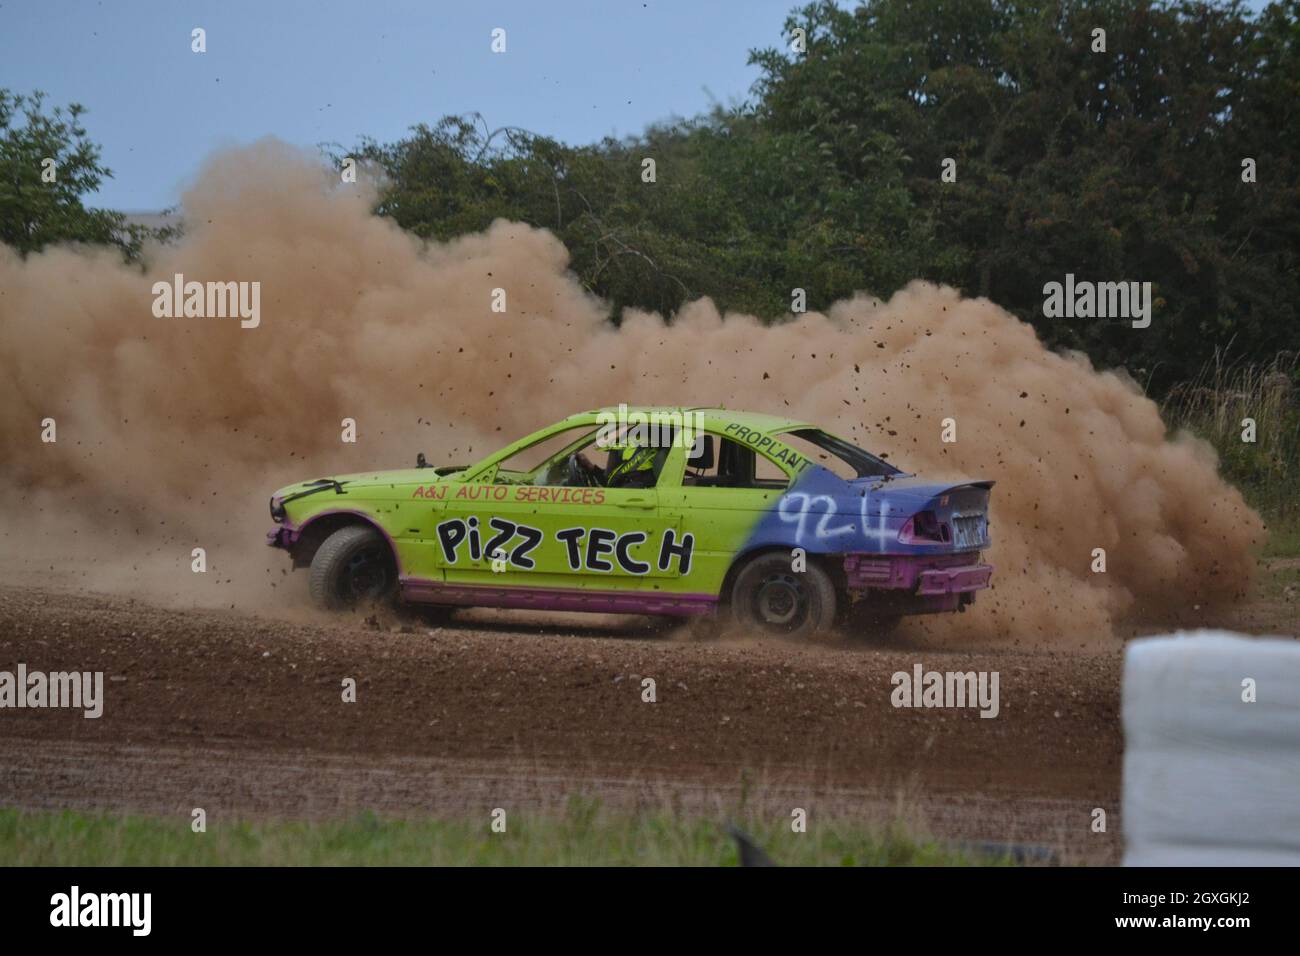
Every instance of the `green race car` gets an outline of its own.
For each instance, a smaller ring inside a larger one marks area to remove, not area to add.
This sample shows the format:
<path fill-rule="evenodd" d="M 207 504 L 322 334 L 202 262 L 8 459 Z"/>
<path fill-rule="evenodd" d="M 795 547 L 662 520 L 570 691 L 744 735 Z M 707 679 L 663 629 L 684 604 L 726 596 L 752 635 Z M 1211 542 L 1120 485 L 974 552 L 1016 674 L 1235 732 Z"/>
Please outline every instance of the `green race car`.
<path fill-rule="evenodd" d="M 289 551 L 295 568 L 309 568 L 311 595 L 320 606 L 342 609 L 366 600 L 392 600 L 446 607 L 475 606 L 687 616 L 713 614 L 722 609 L 745 629 L 803 637 L 841 623 L 856 629 L 884 628 L 904 614 L 964 610 L 993 573 L 979 553 L 988 546 L 989 481 L 928 483 L 815 426 L 779 417 L 714 408 L 617 408 L 578 413 L 509 445 L 472 465 L 429 467 L 421 454 L 415 468 L 317 479 L 282 488 L 270 500 L 274 528 L 267 543 Z"/>

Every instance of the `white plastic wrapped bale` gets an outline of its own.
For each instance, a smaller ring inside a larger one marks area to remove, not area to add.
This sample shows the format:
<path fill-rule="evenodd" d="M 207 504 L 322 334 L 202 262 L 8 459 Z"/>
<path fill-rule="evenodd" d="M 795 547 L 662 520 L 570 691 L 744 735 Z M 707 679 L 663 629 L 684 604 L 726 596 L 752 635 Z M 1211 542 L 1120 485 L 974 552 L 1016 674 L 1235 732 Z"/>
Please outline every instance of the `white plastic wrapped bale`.
<path fill-rule="evenodd" d="M 1127 649 L 1123 683 L 1124 756 L 1122 820 L 1126 843 L 1125 865 L 1300 865 L 1300 641 L 1280 638 L 1253 638 L 1224 632 L 1202 631 L 1132 641 Z M 1254 702 L 1246 702 L 1248 679 L 1254 682 Z"/>

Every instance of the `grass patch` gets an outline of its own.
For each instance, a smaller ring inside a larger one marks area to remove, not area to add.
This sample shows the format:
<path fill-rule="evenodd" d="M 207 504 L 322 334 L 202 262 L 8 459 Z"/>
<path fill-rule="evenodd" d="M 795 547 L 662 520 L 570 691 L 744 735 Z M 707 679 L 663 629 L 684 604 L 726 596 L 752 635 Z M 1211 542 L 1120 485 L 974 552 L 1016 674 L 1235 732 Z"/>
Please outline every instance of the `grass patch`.
<path fill-rule="evenodd" d="M 1268 364 L 1227 363 L 1217 356 L 1192 380 L 1171 389 L 1160 409 L 1171 430 L 1184 429 L 1214 445 L 1219 458 L 1221 475 L 1241 490 L 1247 501 L 1263 515 L 1270 533 L 1262 554 L 1267 557 L 1300 556 L 1300 401 L 1300 356 L 1282 352 Z M 1247 441 L 1247 419 L 1254 423 L 1253 441 Z"/>
<path fill-rule="evenodd" d="M 1262 555 L 1267 558 L 1292 557 L 1300 557 L 1300 521 L 1283 526 L 1270 525 L 1268 538 L 1262 551 Z"/>
<path fill-rule="evenodd" d="M 1286 599 L 1289 595 L 1293 596 L 1300 592 L 1300 565 L 1290 567 L 1272 567 L 1262 578 L 1262 593 L 1266 598 L 1275 599 Z"/>
<path fill-rule="evenodd" d="M 113 866 L 474 865 L 590 866 L 635 865 L 737 866 L 737 846 L 720 821 L 665 812 L 634 814 L 605 812 L 598 801 L 574 798 L 563 814 L 509 816 L 506 833 L 492 833 L 487 819 L 383 819 L 368 813 L 340 821 L 209 821 L 207 833 L 193 833 L 187 818 L 154 818 L 73 812 L 0 810 L 0 858 L 9 866 Z M 738 823 L 776 862 L 785 865 L 977 865 L 1003 862 L 894 827 L 881 829 L 852 821 L 810 822 L 807 833 L 793 833 L 788 822 L 750 819 Z"/>

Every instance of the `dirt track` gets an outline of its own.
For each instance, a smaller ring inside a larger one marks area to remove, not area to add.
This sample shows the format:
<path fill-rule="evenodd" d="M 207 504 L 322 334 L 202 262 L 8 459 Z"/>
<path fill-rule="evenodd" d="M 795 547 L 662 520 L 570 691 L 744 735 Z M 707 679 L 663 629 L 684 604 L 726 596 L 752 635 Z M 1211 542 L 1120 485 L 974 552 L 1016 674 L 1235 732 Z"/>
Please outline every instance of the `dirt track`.
<path fill-rule="evenodd" d="M 0 587 L 0 669 L 104 671 L 105 713 L 96 721 L 65 710 L 7 710 L 0 714 L 0 804 L 33 807 L 68 806 L 170 813 L 201 805 L 234 814 L 329 815 L 366 807 L 389 813 L 485 812 L 495 805 L 552 807 L 574 792 L 592 793 L 617 806 L 661 802 L 712 813 L 741 799 L 788 815 L 790 805 L 885 818 L 902 813 L 940 832 L 973 839 L 1035 839 L 1074 849 L 1082 858 L 1114 858 L 1115 838 L 1087 834 L 1091 807 L 1107 807 L 1115 833 L 1122 743 L 1118 722 L 1120 649 L 1091 653 L 964 652 L 700 639 L 647 627 L 639 619 L 601 623 L 599 630 L 489 614 L 437 630 L 413 621 L 369 625 L 361 618 L 296 623 L 230 612 L 166 610 L 126 598 Z M 890 705 L 891 675 L 919 663 L 933 670 L 997 670 L 1001 676 L 999 717 L 982 720 L 975 710 L 899 710 Z M 641 678 L 655 678 L 658 702 L 641 701 Z M 358 702 L 341 701 L 343 678 L 356 678 Z"/>

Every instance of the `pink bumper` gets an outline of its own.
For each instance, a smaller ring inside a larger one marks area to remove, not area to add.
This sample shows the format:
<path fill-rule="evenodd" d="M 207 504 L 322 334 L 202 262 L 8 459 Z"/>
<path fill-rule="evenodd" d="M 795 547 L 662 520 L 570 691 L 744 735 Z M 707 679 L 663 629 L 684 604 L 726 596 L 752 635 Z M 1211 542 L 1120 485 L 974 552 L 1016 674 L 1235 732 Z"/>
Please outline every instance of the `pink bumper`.
<path fill-rule="evenodd" d="M 967 593 L 989 587 L 993 566 L 979 562 L 979 552 L 934 556 L 865 554 L 849 554 L 844 557 L 845 578 L 850 590 L 884 589 L 900 590 L 926 596 Z"/>
<path fill-rule="evenodd" d="M 993 567 L 982 563 L 958 567 L 929 570 L 920 573 L 917 591 L 919 595 L 937 595 L 969 592 L 989 587 Z"/>
<path fill-rule="evenodd" d="M 296 543 L 299 534 L 298 529 L 286 526 L 281 526 L 267 532 L 266 541 L 267 546 L 282 548 L 288 550 Z"/>

